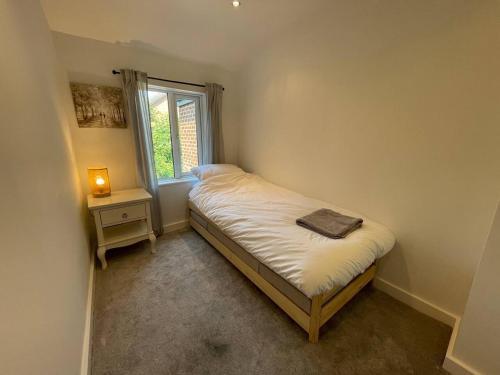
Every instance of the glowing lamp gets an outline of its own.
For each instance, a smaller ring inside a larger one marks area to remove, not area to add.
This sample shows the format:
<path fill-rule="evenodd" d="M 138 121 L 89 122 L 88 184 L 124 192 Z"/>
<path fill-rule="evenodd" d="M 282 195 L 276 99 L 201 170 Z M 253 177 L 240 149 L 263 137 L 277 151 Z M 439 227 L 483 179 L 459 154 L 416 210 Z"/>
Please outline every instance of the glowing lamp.
<path fill-rule="evenodd" d="M 110 196 L 111 192 L 110 187 L 109 177 L 107 168 L 88 168 L 88 179 L 91 192 L 94 197 L 105 197 Z"/>

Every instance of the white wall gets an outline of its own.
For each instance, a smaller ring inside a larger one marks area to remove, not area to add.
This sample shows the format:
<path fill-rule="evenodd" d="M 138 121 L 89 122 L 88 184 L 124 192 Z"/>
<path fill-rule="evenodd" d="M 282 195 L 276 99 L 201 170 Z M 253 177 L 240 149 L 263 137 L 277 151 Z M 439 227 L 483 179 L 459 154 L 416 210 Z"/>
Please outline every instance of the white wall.
<path fill-rule="evenodd" d="M 162 216 L 165 229 L 178 229 L 175 225 L 179 225 L 181 222 L 186 220 L 188 216 L 188 194 L 194 184 L 198 180 L 188 180 L 172 184 L 160 186 L 160 196 Z"/>
<path fill-rule="evenodd" d="M 72 375 L 80 372 L 89 268 L 89 251 L 83 224 L 78 177 L 75 170 L 64 103 L 70 99 L 67 79 L 57 64 L 51 35 L 38 2 L 25 0 L 0 1 L 0 43 L 2 50 L 0 61 L 0 159 L 1 163 L 0 204 L 1 208 L 0 225 L 1 246 L 0 279 L 0 373 L 5 375 L 48 374 Z"/>
<path fill-rule="evenodd" d="M 131 45 L 115 44 L 53 32 L 58 56 L 67 70 L 70 81 L 85 83 L 107 85 L 120 87 L 120 78 L 111 73 L 112 69 L 129 68 L 145 71 L 152 76 L 192 82 L 217 82 L 225 87 L 223 102 L 223 133 L 226 157 L 229 162 L 235 162 L 237 158 L 237 107 L 234 80 L 234 74 L 212 66 L 184 61 L 156 52 L 146 45 L 136 42 Z M 76 158 L 84 192 L 88 192 L 86 173 L 88 167 L 94 165 L 108 166 L 112 190 L 126 189 L 136 186 L 135 152 L 131 128 L 123 129 L 79 128 L 73 116 L 71 126 Z M 175 185 L 165 185 L 161 189 L 162 212 L 165 224 L 173 223 L 186 218 L 187 193 L 193 183 L 183 183 Z"/>
<path fill-rule="evenodd" d="M 469 297 L 454 346 L 453 356 L 482 374 L 500 374 L 500 360 L 499 356 L 500 340 L 500 300 L 499 296 L 500 276 L 500 204 L 499 204 L 486 247 L 473 281 Z"/>
<path fill-rule="evenodd" d="M 459 314 L 463 311 L 475 269 L 485 242 L 500 189 L 500 74 L 500 44 L 499 3 L 495 1 L 468 1 L 440 0 L 403 2 L 391 1 L 333 2 L 330 8 L 283 36 L 282 40 L 250 62 L 242 74 L 241 106 L 243 113 L 239 134 L 238 153 L 241 166 L 285 187 L 352 209 L 383 223 L 393 230 L 398 240 L 397 246 L 383 262 L 379 274 L 384 279 L 452 313 Z"/>

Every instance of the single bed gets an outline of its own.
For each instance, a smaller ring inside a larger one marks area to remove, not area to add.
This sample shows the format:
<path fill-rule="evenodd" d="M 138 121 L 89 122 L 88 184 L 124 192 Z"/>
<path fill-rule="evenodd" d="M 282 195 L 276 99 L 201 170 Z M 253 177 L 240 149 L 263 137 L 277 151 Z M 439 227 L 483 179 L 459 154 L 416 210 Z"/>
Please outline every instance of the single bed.
<path fill-rule="evenodd" d="M 374 277 L 376 269 L 375 261 L 392 249 L 396 239 L 387 228 L 364 217 L 363 226 L 343 239 L 331 239 L 299 226 L 295 223 L 296 219 L 320 208 L 329 208 L 346 215 L 361 216 L 319 200 L 308 198 L 270 183 L 256 175 L 247 173 L 235 167 L 220 173 L 201 174 L 202 180 L 189 193 L 190 225 L 279 306 L 309 334 L 309 342 L 317 343 L 319 338 L 319 328 Z"/>

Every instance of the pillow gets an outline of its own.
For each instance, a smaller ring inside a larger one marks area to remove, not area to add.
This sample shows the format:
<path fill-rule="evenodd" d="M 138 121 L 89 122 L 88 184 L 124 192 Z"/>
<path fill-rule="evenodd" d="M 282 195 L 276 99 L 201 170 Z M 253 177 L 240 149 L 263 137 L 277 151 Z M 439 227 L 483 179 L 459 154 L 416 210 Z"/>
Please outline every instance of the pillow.
<path fill-rule="evenodd" d="M 191 172 L 200 180 L 204 180 L 210 177 L 218 175 L 238 173 L 245 172 L 237 166 L 230 164 L 207 164 L 196 167 L 192 168 Z"/>

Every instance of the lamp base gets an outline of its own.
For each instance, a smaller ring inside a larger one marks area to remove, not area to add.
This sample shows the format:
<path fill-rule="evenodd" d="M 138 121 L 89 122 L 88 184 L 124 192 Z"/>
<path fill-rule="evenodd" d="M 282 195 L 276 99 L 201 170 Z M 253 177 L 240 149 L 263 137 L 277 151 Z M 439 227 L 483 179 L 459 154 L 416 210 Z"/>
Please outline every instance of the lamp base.
<path fill-rule="evenodd" d="M 111 194 L 111 192 L 105 192 L 101 193 L 95 192 L 93 193 L 93 197 L 98 198 L 109 197 Z"/>

